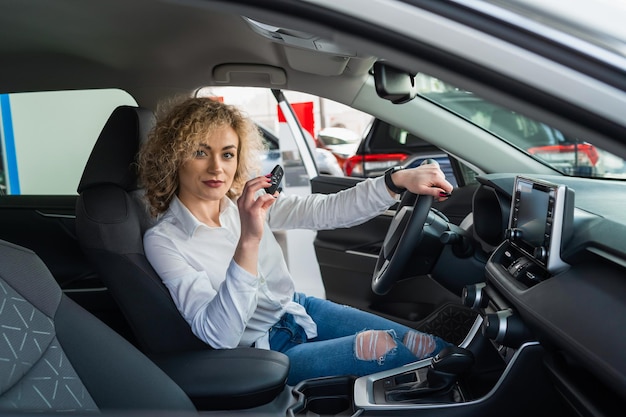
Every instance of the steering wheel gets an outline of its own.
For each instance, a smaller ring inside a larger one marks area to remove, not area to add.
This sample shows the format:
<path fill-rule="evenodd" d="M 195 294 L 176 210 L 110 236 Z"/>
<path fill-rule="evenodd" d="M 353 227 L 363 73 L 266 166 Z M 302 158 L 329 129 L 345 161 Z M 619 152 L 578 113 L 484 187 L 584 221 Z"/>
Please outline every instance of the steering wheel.
<path fill-rule="evenodd" d="M 401 200 L 383 242 L 373 275 L 372 286 L 373 292 L 379 295 L 384 295 L 390 290 L 406 266 L 411 255 L 424 236 L 424 226 L 435 197 L 428 195 L 416 195 L 406 190 Z"/>

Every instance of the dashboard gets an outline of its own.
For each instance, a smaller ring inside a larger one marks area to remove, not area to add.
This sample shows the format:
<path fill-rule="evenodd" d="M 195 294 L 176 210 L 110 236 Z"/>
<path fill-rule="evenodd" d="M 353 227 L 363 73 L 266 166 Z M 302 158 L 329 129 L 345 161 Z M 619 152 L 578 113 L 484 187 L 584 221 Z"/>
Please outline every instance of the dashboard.
<path fill-rule="evenodd" d="M 626 259 L 626 217 L 624 211 L 626 196 L 624 185 L 616 181 L 550 176 L 532 177 L 498 174 L 481 176 L 479 180 L 480 185 L 473 197 L 473 236 L 479 246 L 489 255 L 486 267 L 486 281 L 469 287 L 472 298 L 484 312 L 483 332 L 491 332 L 490 337 L 502 346 L 516 347 L 528 340 L 537 340 L 546 350 L 545 364 L 548 371 L 564 393 L 576 391 L 590 395 L 594 392 L 603 392 L 610 402 L 626 398 Z M 570 397 L 580 398 L 579 393 Z M 597 398 L 597 402 L 608 402 Z"/>

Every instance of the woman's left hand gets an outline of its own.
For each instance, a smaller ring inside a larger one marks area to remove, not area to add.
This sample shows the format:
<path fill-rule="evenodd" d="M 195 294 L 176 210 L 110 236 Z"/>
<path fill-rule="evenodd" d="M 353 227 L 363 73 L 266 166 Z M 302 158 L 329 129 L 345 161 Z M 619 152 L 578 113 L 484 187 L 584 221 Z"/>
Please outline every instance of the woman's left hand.
<path fill-rule="evenodd" d="M 445 175 L 438 164 L 425 164 L 417 167 L 397 171 L 392 174 L 392 181 L 397 187 L 405 188 L 412 193 L 422 195 L 432 195 L 436 201 L 442 201 L 448 198 L 454 187 L 446 180 Z"/>

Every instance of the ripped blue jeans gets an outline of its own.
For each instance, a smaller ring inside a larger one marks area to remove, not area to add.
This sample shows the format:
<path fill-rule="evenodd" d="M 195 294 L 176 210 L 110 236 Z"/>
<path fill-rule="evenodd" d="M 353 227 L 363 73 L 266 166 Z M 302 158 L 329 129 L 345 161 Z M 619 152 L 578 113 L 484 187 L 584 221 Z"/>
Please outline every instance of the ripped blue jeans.
<path fill-rule="evenodd" d="M 434 356 L 445 347 L 451 344 L 436 336 L 426 335 L 408 327 L 376 315 L 326 300 L 298 293 L 294 294 L 294 301 L 304 306 L 307 312 L 318 326 L 318 336 L 308 340 L 304 331 L 294 320 L 290 314 L 286 314 L 270 330 L 270 349 L 285 353 L 290 359 L 290 369 L 287 384 L 294 385 L 303 380 L 317 377 L 341 375 L 361 376 L 397 367 L 428 357 Z"/>

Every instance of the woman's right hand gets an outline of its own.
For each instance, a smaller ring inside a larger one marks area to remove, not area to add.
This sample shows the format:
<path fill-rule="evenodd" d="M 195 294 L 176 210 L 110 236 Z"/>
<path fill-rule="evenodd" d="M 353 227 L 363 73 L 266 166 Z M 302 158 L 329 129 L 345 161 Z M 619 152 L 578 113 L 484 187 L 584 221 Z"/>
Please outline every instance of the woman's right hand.
<path fill-rule="evenodd" d="M 249 272 L 255 275 L 257 274 L 258 252 L 259 246 L 263 233 L 268 210 L 274 202 L 276 197 L 266 193 L 258 193 L 259 190 L 269 187 L 271 183 L 270 179 L 266 176 L 261 176 L 249 180 L 245 185 L 241 195 L 237 201 L 241 225 L 241 233 L 239 242 L 234 257 L 235 262 Z"/>
<path fill-rule="evenodd" d="M 259 190 L 266 188 L 270 185 L 269 177 L 261 176 L 249 180 L 245 185 L 241 195 L 237 201 L 241 223 L 241 237 L 261 239 L 263 232 L 267 211 L 275 200 L 274 196 L 264 193 L 257 196 Z"/>

